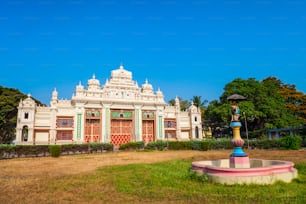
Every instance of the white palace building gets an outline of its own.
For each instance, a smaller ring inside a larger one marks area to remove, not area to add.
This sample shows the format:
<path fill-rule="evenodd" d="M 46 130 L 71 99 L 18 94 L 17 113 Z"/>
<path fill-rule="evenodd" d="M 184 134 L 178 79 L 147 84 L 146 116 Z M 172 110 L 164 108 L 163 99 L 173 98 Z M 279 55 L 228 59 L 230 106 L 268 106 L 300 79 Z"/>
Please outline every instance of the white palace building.
<path fill-rule="evenodd" d="M 76 86 L 75 92 L 70 100 L 59 100 L 57 90 L 53 91 L 50 103 L 50 107 L 38 106 L 29 94 L 26 99 L 20 101 L 18 108 L 18 114 L 16 132 L 16 144 L 62 144 L 77 143 L 100 142 L 111 143 L 116 146 L 129 142 L 142 141 L 146 143 L 159 140 L 181 140 L 202 139 L 202 135 L 201 114 L 200 109 L 192 104 L 186 111 L 181 111 L 178 98 L 175 99 L 175 106 L 170 106 L 165 103 L 163 93 L 158 89 L 155 93 L 151 84 L 146 80 L 144 84 L 140 87 L 132 78 L 132 73 L 128 71 L 121 64 L 120 68 L 112 71 L 110 80 L 106 80 L 105 84 L 101 86 L 99 80 L 94 77 L 88 80 L 87 87 L 80 84 Z"/>

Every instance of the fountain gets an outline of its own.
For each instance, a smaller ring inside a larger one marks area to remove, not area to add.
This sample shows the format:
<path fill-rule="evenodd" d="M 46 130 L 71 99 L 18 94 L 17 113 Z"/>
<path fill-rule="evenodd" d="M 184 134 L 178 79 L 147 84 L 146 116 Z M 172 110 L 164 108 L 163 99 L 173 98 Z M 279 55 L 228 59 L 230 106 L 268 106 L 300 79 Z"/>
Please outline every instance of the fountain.
<path fill-rule="evenodd" d="M 294 162 L 275 160 L 250 159 L 246 153 L 242 149 L 244 142 L 240 135 L 240 131 L 241 123 L 239 119 L 240 115 L 240 110 L 238 104 L 239 101 L 246 100 L 246 98 L 237 94 L 233 94 L 226 99 L 231 102 L 232 114 L 230 125 L 233 131 L 233 136 L 232 143 L 234 150 L 228 159 L 192 162 L 192 166 L 191 170 L 200 174 L 206 174 L 211 182 L 231 185 L 234 184 L 272 184 L 278 181 L 282 181 L 288 183 L 297 177 L 297 171 L 294 167 Z"/>

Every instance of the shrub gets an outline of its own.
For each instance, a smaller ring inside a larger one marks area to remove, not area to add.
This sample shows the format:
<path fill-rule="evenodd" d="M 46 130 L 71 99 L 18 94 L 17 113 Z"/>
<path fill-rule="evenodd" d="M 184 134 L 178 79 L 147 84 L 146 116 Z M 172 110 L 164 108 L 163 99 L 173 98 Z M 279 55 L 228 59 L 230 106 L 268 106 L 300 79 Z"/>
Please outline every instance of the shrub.
<path fill-rule="evenodd" d="M 281 147 L 287 149 L 296 150 L 300 149 L 302 140 L 303 139 L 299 136 L 285 136 L 280 138 L 280 143 Z"/>
<path fill-rule="evenodd" d="M 15 152 L 15 147 L 14 145 L 4 144 L 0 144 L 0 159 L 8 158 L 7 157 L 7 155 L 9 155 Z"/>
<path fill-rule="evenodd" d="M 231 141 L 231 139 L 210 139 L 206 141 L 210 142 L 210 149 L 212 150 L 227 149 L 232 149 L 233 147 Z"/>
<path fill-rule="evenodd" d="M 145 147 L 146 150 L 160 150 L 160 151 L 164 150 L 167 146 L 167 142 L 160 140 L 159 140 L 155 142 L 149 142 Z"/>
<path fill-rule="evenodd" d="M 50 155 L 53 157 L 59 157 L 61 153 L 61 146 L 59 145 L 50 145 L 49 147 Z"/>
<path fill-rule="evenodd" d="M 124 144 L 122 144 L 119 148 L 119 150 L 128 150 L 126 149 L 130 150 L 134 150 L 143 149 L 144 147 L 144 142 L 142 141 L 138 142 L 131 142 Z"/>
<path fill-rule="evenodd" d="M 168 148 L 168 149 L 173 150 L 189 150 L 193 149 L 191 147 L 191 142 L 189 141 L 169 141 Z"/>
<path fill-rule="evenodd" d="M 104 151 L 112 151 L 113 149 L 113 145 L 108 143 L 92 143 L 90 144 L 92 151 L 96 152 L 99 151 L 103 152 Z"/>
<path fill-rule="evenodd" d="M 192 150 L 206 151 L 210 149 L 210 144 L 209 140 L 194 140 L 190 141 L 190 142 Z"/>
<path fill-rule="evenodd" d="M 71 154 L 70 153 L 70 152 L 75 153 L 75 151 L 73 147 L 75 145 L 71 144 L 64 144 L 62 145 L 61 146 L 61 153 Z"/>

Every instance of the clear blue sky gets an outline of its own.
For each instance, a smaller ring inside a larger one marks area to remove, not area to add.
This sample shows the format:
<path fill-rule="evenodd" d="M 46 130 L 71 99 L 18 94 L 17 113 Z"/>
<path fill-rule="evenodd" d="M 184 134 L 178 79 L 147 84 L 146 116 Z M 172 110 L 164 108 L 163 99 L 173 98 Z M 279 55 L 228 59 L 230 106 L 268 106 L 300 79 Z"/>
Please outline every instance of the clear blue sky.
<path fill-rule="evenodd" d="M 132 1 L 106 0 L 91 0 L 87 1 L 69 0 L 1 0 L 0 8 L 0 85 L 20 89 L 49 105 L 52 90 L 56 87 L 60 98 L 70 99 L 75 87 L 80 81 L 85 85 L 94 72 L 103 85 L 111 70 L 117 69 L 122 62 L 126 69 L 133 72 L 133 78 L 141 85 L 148 79 L 155 89 L 160 88 L 167 100 L 179 95 L 186 100 L 197 94 L 210 101 L 219 98 L 226 84 L 239 77 L 245 79 L 252 77 L 261 80 L 269 76 L 274 76 L 288 84 L 295 84 L 298 90 L 306 93 L 306 1 L 296 0 L 219 1 L 215 0 L 208 1 L 194 0 L 178 1 L 164 0 L 149 1 L 141 0 Z"/>

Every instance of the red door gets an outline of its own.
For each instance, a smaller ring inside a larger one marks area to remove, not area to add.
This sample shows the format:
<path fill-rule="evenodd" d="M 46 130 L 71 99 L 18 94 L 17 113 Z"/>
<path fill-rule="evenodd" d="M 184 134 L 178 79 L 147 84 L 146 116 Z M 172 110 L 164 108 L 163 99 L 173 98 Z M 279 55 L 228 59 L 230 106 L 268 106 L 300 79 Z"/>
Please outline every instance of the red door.
<path fill-rule="evenodd" d="M 142 138 L 144 143 L 147 144 L 147 143 L 155 141 L 154 134 L 154 121 L 152 120 L 143 120 L 142 123 Z"/>
<path fill-rule="evenodd" d="M 132 120 L 117 120 L 113 119 L 111 122 L 111 143 L 116 146 L 121 146 L 119 145 L 124 144 L 132 141 L 133 129 L 133 125 Z"/>

